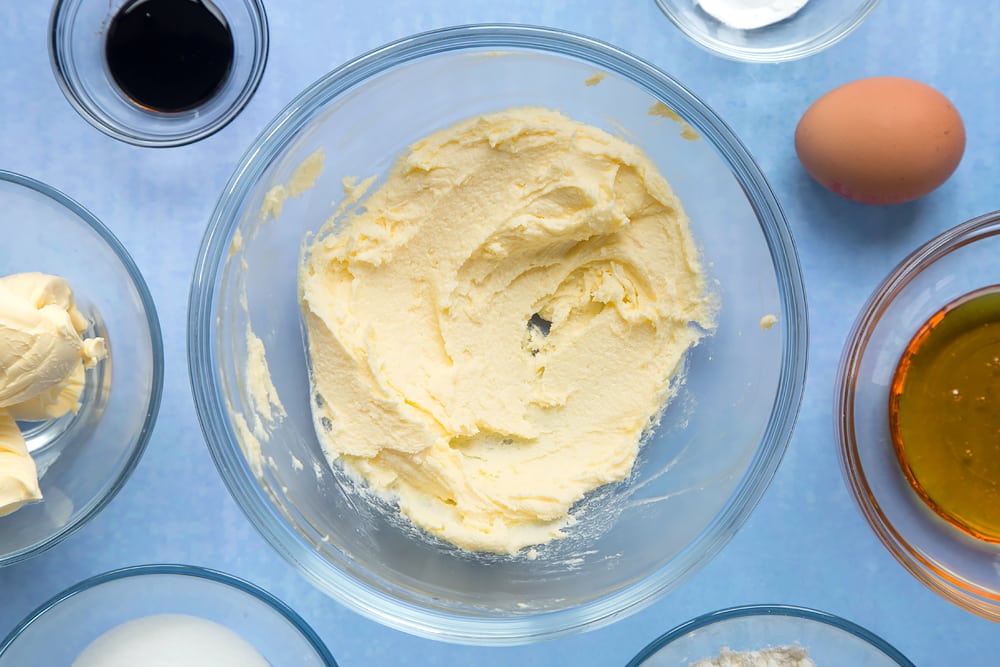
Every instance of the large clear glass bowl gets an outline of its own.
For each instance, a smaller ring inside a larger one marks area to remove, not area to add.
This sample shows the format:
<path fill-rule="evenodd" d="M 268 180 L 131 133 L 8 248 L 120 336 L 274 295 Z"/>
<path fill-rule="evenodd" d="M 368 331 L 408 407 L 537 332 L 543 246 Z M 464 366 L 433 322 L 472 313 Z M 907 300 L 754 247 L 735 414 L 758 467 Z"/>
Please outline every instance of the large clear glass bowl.
<path fill-rule="evenodd" d="M 1000 544 L 978 540 L 956 528 L 930 509 L 908 482 L 896 456 L 890 431 L 889 391 L 904 349 L 921 327 L 944 306 L 978 289 L 1000 284 L 1000 212 L 993 212 L 965 222 L 936 236 L 903 260 L 873 293 L 857 317 L 842 354 L 835 389 L 834 418 L 844 476 L 863 516 L 887 550 L 914 576 L 936 593 L 965 609 L 994 621 L 1000 621 Z"/>
<path fill-rule="evenodd" d="M 884 667 L 914 667 L 913 663 L 883 639 L 863 627 L 829 613 L 788 605 L 749 605 L 712 612 L 693 619 L 664 634 L 645 648 L 629 663 L 628 667 L 687 667 L 694 662 L 717 657 L 724 648 L 734 651 L 756 651 L 784 646 L 798 646 L 807 650 L 810 658 L 817 666 Z"/>
<path fill-rule="evenodd" d="M 0 667 L 69 666 L 84 649 L 100 636 L 123 623 L 152 615 L 180 614 L 198 617 L 225 626 L 248 642 L 272 665 L 294 665 L 298 667 L 336 667 L 335 660 L 312 629 L 295 611 L 266 591 L 248 582 L 224 573 L 192 566 L 167 564 L 135 566 L 112 571 L 89 578 L 63 591 L 31 613 L 0 644 Z"/>
<path fill-rule="evenodd" d="M 212 215 L 196 264 L 189 311 L 189 362 L 196 407 L 212 455 L 234 498 L 269 542 L 320 589 L 362 614 L 404 631 L 447 641 L 489 644 L 522 643 L 608 624 L 659 599 L 716 554 L 744 522 L 772 478 L 789 439 L 803 387 L 806 361 L 806 305 L 798 260 L 783 213 L 760 170 L 731 130 L 689 91 L 658 69 L 613 47 L 587 38 L 544 28 L 479 25 L 423 33 L 373 51 L 328 74 L 301 94 L 268 126 L 243 157 Z M 722 304 L 717 331 L 689 353 L 687 382 L 642 450 L 631 477 L 582 501 L 581 520 L 565 539 L 537 548 L 537 558 L 473 555 L 418 536 L 392 511 L 368 502 L 333 474 L 317 443 L 310 415 L 307 361 L 301 336 L 297 276 L 301 243 L 330 216 L 344 177 L 383 174 L 409 143 L 471 115 L 524 105 L 549 107 L 634 141 L 651 157 L 682 199 Z M 271 426 L 256 416 L 247 361 L 247 327 L 262 341 L 275 389 L 288 413 Z M 286 183 L 304 159 L 322 147 L 327 163 L 313 188 L 285 201 L 278 220 L 262 221 L 261 204 L 272 187 Z M 766 331 L 760 319 L 773 314 L 779 323 Z M 251 437 L 255 423 L 265 437 Z"/>
<path fill-rule="evenodd" d="M 67 278 L 79 309 L 93 323 L 90 334 L 106 338 L 109 356 L 89 372 L 80 410 L 55 420 L 20 423 L 21 430 L 38 469 L 44 501 L 24 507 L 0 519 L 0 566 L 11 564 L 37 554 L 61 541 L 96 515 L 122 487 L 140 459 L 153 428 L 160 403 L 163 380 L 163 355 L 160 329 L 153 301 L 142 275 L 121 243 L 95 216 L 62 193 L 34 179 L 8 172 L 0 172 L 0 239 L 0 263 L 4 275 L 22 272 L 43 272 Z"/>

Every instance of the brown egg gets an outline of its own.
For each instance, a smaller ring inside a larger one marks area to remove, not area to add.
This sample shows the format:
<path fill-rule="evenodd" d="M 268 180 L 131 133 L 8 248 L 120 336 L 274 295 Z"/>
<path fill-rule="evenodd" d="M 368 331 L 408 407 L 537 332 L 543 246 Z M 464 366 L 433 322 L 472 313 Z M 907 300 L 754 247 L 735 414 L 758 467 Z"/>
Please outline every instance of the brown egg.
<path fill-rule="evenodd" d="M 942 184 L 958 166 L 965 148 L 965 131 L 961 117 L 949 100 L 932 87 L 914 80 L 897 77 L 874 77 L 854 81 L 830 91 L 816 101 L 802 116 L 795 133 L 796 152 L 807 172 L 823 186 L 840 195 L 858 202 L 872 204 L 893 204 L 911 201 L 927 194 Z"/>

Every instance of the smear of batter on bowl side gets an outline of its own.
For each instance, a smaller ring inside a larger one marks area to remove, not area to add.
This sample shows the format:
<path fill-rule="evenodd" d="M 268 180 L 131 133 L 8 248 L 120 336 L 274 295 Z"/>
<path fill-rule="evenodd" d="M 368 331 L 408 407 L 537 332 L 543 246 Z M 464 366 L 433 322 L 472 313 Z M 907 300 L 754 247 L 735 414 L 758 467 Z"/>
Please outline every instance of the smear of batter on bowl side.
<path fill-rule="evenodd" d="M 649 115 L 664 117 L 677 122 L 681 127 L 681 137 L 690 141 L 694 141 L 701 138 L 699 133 L 677 113 L 672 109 L 662 102 L 658 101 L 652 105 L 648 111 Z"/>
<path fill-rule="evenodd" d="M 277 184 L 271 187 L 265 195 L 262 203 L 259 216 L 262 223 L 269 217 L 276 219 L 280 216 L 284 203 L 289 197 L 296 197 L 313 187 L 323 168 L 325 157 L 321 149 L 312 153 L 296 167 L 287 183 Z"/>

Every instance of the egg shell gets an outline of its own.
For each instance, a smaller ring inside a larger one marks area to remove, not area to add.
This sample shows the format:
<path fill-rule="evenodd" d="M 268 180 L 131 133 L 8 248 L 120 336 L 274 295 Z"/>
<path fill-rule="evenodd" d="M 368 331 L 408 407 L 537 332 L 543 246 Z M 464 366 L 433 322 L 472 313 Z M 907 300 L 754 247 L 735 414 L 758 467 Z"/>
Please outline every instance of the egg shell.
<path fill-rule="evenodd" d="M 911 201 L 927 194 L 945 182 L 958 166 L 964 151 L 966 139 L 962 119 L 954 105 L 934 88 L 915 80 L 899 77 L 872 77 L 851 82 L 828 92 L 810 106 L 800 120 L 795 133 L 795 148 L 801 162 L 808 173 L 823 186 L 848 199 L 867 204 L 895 204 Z"/>

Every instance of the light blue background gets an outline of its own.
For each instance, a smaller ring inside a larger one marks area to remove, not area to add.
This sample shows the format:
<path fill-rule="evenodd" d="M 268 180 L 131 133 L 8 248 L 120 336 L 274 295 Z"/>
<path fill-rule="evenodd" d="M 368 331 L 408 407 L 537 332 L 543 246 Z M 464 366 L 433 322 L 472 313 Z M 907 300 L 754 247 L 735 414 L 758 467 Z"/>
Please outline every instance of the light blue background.
<path fill-rule="evenodd" d="M 880 634 L 919 665 L 994 665 L 999 663 L 1000 627 L 945 602 L 906 573 L 878 543 L 850 499 L 839 469 L 831 418 L 832 390 L 840 349 L 855 315 L 873 288 L 899 260 L 930 237 L 971 217 L 1000 207 L 1000 4 L 966 0 L 884 0 L 860 29 L 828 51 L 801 61 L 778 65 L 741 64 L 714 56 L 686 41 L 650 0 L 615 1 L 493 0 L 364 1 L 267 0 L 272 42 L 268 68 L 258 92 L 240 116 L 219 133 L 192 146 L 162 150 L 135 148 L 104 136 L 80 118 L 63 97 L 53 78 L 47 54 L 48 3 L 37 0 L 0 1 L 0 167 L 46 181 L 88 207 L 120 237 L 149 282 L 163 328 L 166 371 L 161 413 L 146 454 L 125 489 L 85 529 L 33 560 L 0 570 L 0 637 L 41 602 L 78 580 L 116 567 L 151 562 L 185 562 L 223 570 L 260 584 L 290 604 L 317 630 L 341 665 L 621 665 L 662 632 L 702 612 L 736 604 L 774 602 L 805 605 L 842 615 Z M 494 21 L 530 23 L 567 29 L 609 42 L 656 64 L 688 86 L 730 124 L 762 166 L 783 205 L 797 241 L 807 285 L 811 319 L 810 364 L 803 406 L 790 447 L 775 481 L 746 526 L 715 560 L 663 601 L 606 629 L 538 645 L 499 649 L 445 645 L 395 632 L 357 616 L 311 587 L 265 544 L 227 494 L 211 461 L 196 420 L 186 368 L 187 294 L 198 244 L 216 198 L 245 147 L 291 97 L 328 70 L 369 49 L 414 32 L 455 24 Z M 882 74 L 910 76 L 932 84 L 953 100 L 966 121 L 968 145 L 962 165 L 942 188 L 915 204 L 880 209 L 841 200 L 811 183 L 796 160 L 791 136 L 799 117 L 815 97 L 851 79 Z"/>

